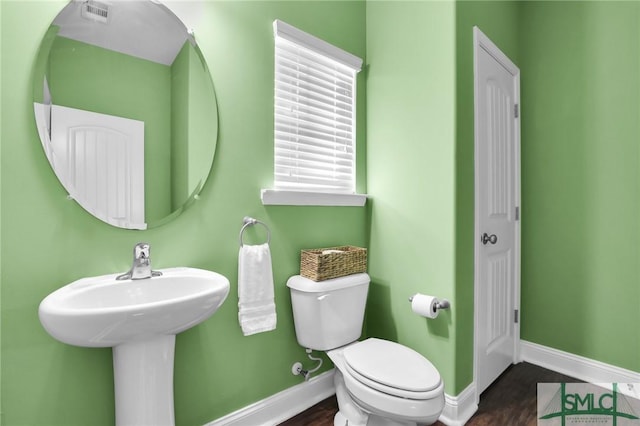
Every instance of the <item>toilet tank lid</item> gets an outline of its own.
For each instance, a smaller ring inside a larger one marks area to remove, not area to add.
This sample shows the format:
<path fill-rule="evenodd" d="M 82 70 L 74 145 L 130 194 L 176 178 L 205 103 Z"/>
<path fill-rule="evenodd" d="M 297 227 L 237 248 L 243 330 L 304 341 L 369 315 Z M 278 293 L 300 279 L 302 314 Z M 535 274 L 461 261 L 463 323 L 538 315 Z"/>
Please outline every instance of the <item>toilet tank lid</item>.
<path fill-rule="evenodd" d="M 288 287 L 302 292 L 317 293 L 352 287 L 368 284 L 371 281 L 369 275 L 365 273 L 359 273 L 332 279 L 317 282 L 307 278 L 297 275 L 290 277 L 287 282 Z"/>

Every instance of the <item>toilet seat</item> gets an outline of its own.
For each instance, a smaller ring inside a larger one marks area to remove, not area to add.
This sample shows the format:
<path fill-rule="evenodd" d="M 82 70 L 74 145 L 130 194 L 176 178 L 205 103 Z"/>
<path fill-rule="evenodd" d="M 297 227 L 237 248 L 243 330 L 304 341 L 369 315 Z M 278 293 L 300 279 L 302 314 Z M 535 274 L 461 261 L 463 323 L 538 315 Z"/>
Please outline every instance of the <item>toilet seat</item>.
<path fill-rule="evenodd" d="M 377 415 L 386 418 L 409 422 L 415 422 L 421 424 L 431 424 L 437 420 L 441 413 L 444 407 L 444 384 L 433 390 L 433 396 L 428 399 L 418 400 L 399 397 L 390 395 L 376 390 L 363 384 L 347 373 L 343 375 L 345 385 L 348 393 L 352 400 L 360 407 L 366 411 Z"/>
<path fill-rule="evenodd" d="M 370 338 L 361 342 L 357 342 L 326 352 L 337 368 L 336 375 L 342 376 L 346 392 L 356 405 L 368 412 L 384 418 L 407 422 L 415 422 L 419 424 L 431 424 L 437 420 L 444 408 L 444 385 L 438 372 L 428 360 L 410 349 L 396 343 L 383 340 Z M 417 377 L 423 377 L 422 381 L 414 381 L 407 375 L 413 375 L 414 370 Z M 413 352 L 418 359 L 412 359 L 414 355 L 407 355 L 407 351 Z M 394 368 L 389 365 L 393 365 L 401 372 L 393 374 Z M 346 363 L 347 353 L 352 365 Z M 380 381 L 395 385 L 390 386 Z"/>
<path fill-rule="evenodd" d="M 437 370 L 431 362 L 415 351 L 405 346 L 390 341 L 372 338 L 363 341 L 346 347 L 343 353 L 346 372 L 359 382 L 366 386 L 389 395 L 416 400 L 423 400 L 434 398 L 441 390 L 441 378 Z"/>

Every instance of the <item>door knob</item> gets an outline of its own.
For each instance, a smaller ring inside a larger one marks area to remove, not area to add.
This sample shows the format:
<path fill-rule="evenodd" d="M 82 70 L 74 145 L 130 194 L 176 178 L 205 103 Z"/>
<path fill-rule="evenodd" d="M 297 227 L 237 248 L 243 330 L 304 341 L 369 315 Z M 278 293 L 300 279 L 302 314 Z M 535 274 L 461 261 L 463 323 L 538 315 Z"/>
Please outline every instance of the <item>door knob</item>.
<path fill-rule="evenodd" d="M 485 245 L 488 243 L 495 244 L 497 243 L 497 237 L 495 234 L 489 235 L 487 233 L 483 233 L 481 240 L 484 246 Z"/>

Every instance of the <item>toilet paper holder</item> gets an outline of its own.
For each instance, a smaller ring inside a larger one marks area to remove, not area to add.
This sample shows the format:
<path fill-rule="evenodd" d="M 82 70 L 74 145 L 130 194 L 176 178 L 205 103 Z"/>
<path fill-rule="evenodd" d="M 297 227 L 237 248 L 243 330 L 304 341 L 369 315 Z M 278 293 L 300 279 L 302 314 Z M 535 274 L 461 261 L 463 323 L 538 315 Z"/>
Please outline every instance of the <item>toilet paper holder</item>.
<path fill-rule="evenodd" d="M 445 309 L 449 309 L 450 307 L 450 303 L 448 300 L 444 299 L 440 300 L 436 303 L 436 309 L 438 310 Z M 413 301 L 414 295 L 413 295 L 409 297 L 408 300 L 411 303 Z"/>

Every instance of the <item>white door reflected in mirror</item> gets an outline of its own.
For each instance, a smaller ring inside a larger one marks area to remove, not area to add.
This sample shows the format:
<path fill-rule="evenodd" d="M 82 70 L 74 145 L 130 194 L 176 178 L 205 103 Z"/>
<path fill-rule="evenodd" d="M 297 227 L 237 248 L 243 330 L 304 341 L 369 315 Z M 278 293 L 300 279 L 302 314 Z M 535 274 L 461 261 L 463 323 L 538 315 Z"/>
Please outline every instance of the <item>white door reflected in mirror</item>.
<path fill-rule="evenodd" d="M 135 120 L 55 105 L 51 105 L 51 137 L 42 139 L 48 158 L 57 176 L 71 197 L 77 201 L 83 208 L 98 218 L 115 226 L 131 229 L 146 229 L 144 210 L 144 122 Z M 35 103 L 36 117 L 42 116 L 37 110 L 44 110 L 45 105 Z M 46 132 L 46 124 L 39 121 L 38 126 L 41 134 Z"/>

